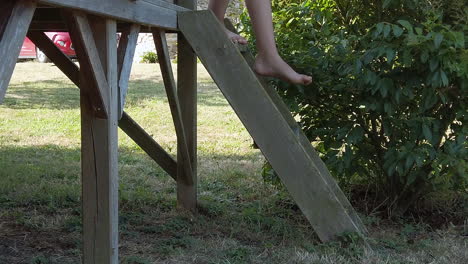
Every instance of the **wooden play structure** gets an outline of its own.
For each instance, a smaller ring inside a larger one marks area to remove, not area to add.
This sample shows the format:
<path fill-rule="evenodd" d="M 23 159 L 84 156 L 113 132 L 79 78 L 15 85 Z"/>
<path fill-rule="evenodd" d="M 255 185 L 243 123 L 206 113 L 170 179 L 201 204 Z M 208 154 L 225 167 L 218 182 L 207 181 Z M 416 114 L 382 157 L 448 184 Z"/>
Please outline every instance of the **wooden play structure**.
<path fill-rule="evenodd" d="M 290 193 L 322 241 L 329 241 L 344 232 L 355 232 L 364 236 L 366 230 L 358 216 L 274 89 L 254 74 L 250 67 L 254 59 L 249 51 L 232 43 L 223 32 L 222 26 L 210 11 L 194 11 L 196 4 L 195 0 L 0 0 L 0 102 L 2 102 L 24 39 L 27 35 L 72 82 L 80 88 L 82 144 L 83 263 L 105 264 L 118 262 L 118 149 L 117 132 L 118 126 L 127 134 L 176 181 L 178 206 L 195 212 L 197 204 L 197 172 L 196 133 L 197 83 L 196 60 L 198 56 Z M 140 32 L 152 33 L 160 62 L 160 66 L 177 136 L 178 147 L 176 160 L 170 155 L 124 111 L 125 99 L 137 38 Z M 44 33 L 46 31 L 69 31 L 78 57 L 79 67 L 58 49 Z M 177 83 L 172 71 L 166 40 L 166 33 L 173 33 L 178 35 L 178 62 Z M 117 45 L 117 32 L 121 32 L 121 38 Z"/>

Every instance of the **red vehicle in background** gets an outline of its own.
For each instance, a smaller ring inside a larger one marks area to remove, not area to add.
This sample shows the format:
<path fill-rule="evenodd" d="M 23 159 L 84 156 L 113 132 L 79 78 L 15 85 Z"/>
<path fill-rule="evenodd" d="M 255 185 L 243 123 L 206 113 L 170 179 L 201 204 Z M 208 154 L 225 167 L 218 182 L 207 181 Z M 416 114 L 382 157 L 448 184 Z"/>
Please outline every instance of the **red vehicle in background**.
<path fill-rule="evenodd" d="M 76 54 L 74 49 L 68 32 L 46 32 L 45 34 L 49 37 L 58 48 L 65 54 L 72 58 L 76 58 Z M 29 38 L 25 38 L 19 57 L 19 59 L 25 59 L 36 58 L 39 62 L 44 63 L 49 62 L 49 60 L 45 54 L 37 48 L 34 44 Z"/>

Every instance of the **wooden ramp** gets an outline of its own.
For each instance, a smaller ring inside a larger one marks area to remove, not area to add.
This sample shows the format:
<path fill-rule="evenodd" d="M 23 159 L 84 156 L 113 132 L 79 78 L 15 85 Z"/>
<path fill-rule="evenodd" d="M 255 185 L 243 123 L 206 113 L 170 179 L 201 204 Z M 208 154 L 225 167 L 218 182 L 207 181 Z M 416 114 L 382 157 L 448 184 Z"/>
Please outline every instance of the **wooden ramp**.
<path fill-rule="evenodd" d="M 352 207 L 307 139 L 274 89 L 259 80 L 248 64 L 254 59 L 247 51 L 243 56 L 239 50 L 227 37 L 224 32 L 221 24 L 210 11 L 188 11 L 179 13 L 178 18 L 179 28 L 194 50 L 257 144 L 274 169 L 278 174 L 292 196 L 315 230 L 322 241 L 328 241 L 345 232 L 355 232 L 362 235 L 366 234 L 366 229 Z"/>

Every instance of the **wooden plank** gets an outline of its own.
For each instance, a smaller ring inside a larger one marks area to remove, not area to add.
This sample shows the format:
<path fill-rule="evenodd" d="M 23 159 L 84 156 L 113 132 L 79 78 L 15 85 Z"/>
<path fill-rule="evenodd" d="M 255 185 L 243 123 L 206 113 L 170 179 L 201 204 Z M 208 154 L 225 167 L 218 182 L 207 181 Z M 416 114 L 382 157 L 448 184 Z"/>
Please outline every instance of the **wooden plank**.
<path fill-rule="evenodd" d="M 0 56 L 1 60 L 0 67 L 0 104 L 2 103 L 12 75 L 25 37 L 36 8 L 36 2 L 33 0 L 20 0 L 16 1 L 6 1 L 4 5 L 3 1 L 0 13 Z"/>
<path fill-rule="evenodd" d="M 179 11 L 188 11 L 187 9 L 180 6 L 176 5 L 174 0 L 136 0 L 137 1 L 143 1 L 156 6 L 162 7 Z M 135 0 L 131 0 L 134 1 L 136 1 Z"/>
<path fill-rule="evenodd" d="M 36 31 L 29 31 L 27 36 L 40 50 L 44 52 L 49 59 L 67 76 L 73 81 L 75 85 L 79 86 L 79 70 L 77 65 L 66 55 L 54 44 L 44 32 Z"/>
<path fill-rule="evenodd" d="M 354 223 L 358 225 L 360 230 L 364 233 L 367 233 L 367 230 L 360 218 L 336 182 L 326 167 L 325 163 L 320 158 L 316 151 L 311 146 L 310 148 L 311 143 L 302 131 L 302 130 L 291 114 L 289 109 L 275 90 L 267 81 L 264 77 L 257 75 L 257 77 L 270 98 L 275 104 L 290 127 L 295 132 L 294 134 L 302 146 L 314 163 L 322 173 L 327 174 L 324 178 L 348 213 L 353 220 Z M 247 45 L 239 45 L 235 45 L 241 53 L 252 70 L 253 68 L 255 58 L 249 50 Z M 229 20 L 230 19 L 225 19 L 225 25 L 227 29 L 238 34 L 237 30 Z"/>
<path fill-rule="evenodd" d="M 304 148 L 311 148 L 311 146 L 304 146 L 295 134 L 300 132 L 292 129 L 276 104 L 262 86 L 242 56 L 225 34 L 222 26 L 210 11 L 201 11 L 197 12 L 180 12 L 179 17 L 179 26 L 181 31 L 189 41 L 205 66 L 229 102 L 281 179 L 296 202 L 312 225 L 322 241 L 328 241 L 345 232 L 355 232 L 362 234 L 359 225 L 355 223 L 345 208 L 340 202 L 332 187 L 327 183 L 334 179 L 323 179 L 329 175 L 322 171 L 323 167 L 317 166 L 316 162 Z"/>
<path fill-rule="evenodd" d="M 122 118 L 119 121 L 119 127 L 159 165 L 175 180 L 177 176 L 177 163 L 139 124 L 130 117 L 127 113 L 123 112 Z M 29 32 L 28 36 L 51 60 L 73 83 L 79 87 L 79 67 L 74 63 L 42 32 Z"/>
<path fill-rule="evenodd" d="M 140 25 L 134 24 L 130 24 L 122 33 L 121 37 L 119 41 L 118 54 L 119 92 L 119 110 L 119 119 L 122 117 L 125 101 L 126 96 L 128 88 L 128 84 L 130 76 L 135 52 L 139 33 L 140 31 Z"/>
<path fill-rule="evenodd" d="M 132 119 L 129 115 L 124 112 L 121 119 L 119 121 L 119 127 L 138 145 L 155 161 L 175 180 L 177 180 L 177 163 L 152 137 Z"/>
<path fill-rule="evenodd" d="M 177 136 L 178 148 L 178 162 L 183 164 L 184 174 L 178 175 L 177 182 L 182 182 L 187 185 L 193 185 L 193 180 L 190 156 L 187 146 L 185 131 L 182 120 L 179 100 L 177 96 L 176 84 L 173 75 L 172 67 L 164 30 L 154 29 L 153 32 L 153 37 L 158 55 L 159 63 L 167 96 L 176 132 Z M 178 177 L 183 176 L 185 177 Z"/>
<path fill-rule="evenodd" d="M 75 11 L 67 15 L 70 32 L 70 36 L 77 52 L 77 56 L 80 62 L 81 68 L 81 74 L 87 75 L 89 80 L 94 82 L 94 86 L 84 86 L 81 92 L 85 95 L 88 96 L 93 106 L 94 110 L 99 117 L 105 118 L 108 116 L 109 106 L 109 95 L 110 97 L 106 76 L 103 65 L 99 59 L 101 53 L 99 52 L 94 39 L 91 27 L 86 14 Z"/>
<path fill-rule="evenodd" d="M 83 207 L 83 263 L 104 264 L 118 264 L 118 170 L 117 109 L 118 98 L 116 22 L 100 18 L 93 18 L 91 22 L 92 34 L 85 37 L 92 38 L 99 52 L 96 59 L 99 60 L 107 82 L 107 96 L 103 98 L 108 106 L 107 119 L 103 119 L 97 116 L 93 108 L 94 106 L 86 91 L 94 88 L 95 82 L 89 79 L 84 68 L 90 65 L 81 64 L 80 79 L 80 93 L 82 136 L 82 187 L 83 193 L 82 197 Z"/>
<path fill-rule="evenodd" d="M 183 35 L 179 33 L 177 37 L 178 47 L 178 59 L 177 76 L 177 92 L 181 109 L 181 116 L 185 132 L 187 145 L 191 160 L 193 184 L 186 184 L 183 182 L 177 182 L 177 199 L 179 207 L 194 211 L 197 204 L 197 59 L 193 50 L 188 42 Z M 195 10 L 197 5 L 195 0 L 177 0 L 176 4 L 188 9 Z M 185 178 L 184 171 L 185 165 L 178 161 L 178 178 Z M 180 150 L 180 144 L 177 149 Z"/>
<path fill-rule="evenodd" d="M 137 24 L 142 24 L 155 27 L 159 27 L 173 30 L 177 30 L 177 11 L 182 11 L 183 9 L 175 5 L 172 5 L 166 2 L 162 3 L 143 1 L 115 0 L 99 0 L 97 5 L 97 0 L 39 0 L 39 3 L 48 4 L 59 7 L 70 8 L 85 11 L 85 12 L 108 17 Z"/>
<path fill-rule="evenodd" d="M 9 20 L 14 7 L 15 1 L 11 0 L 6 0 L 2 2 L 2 7 L 0 10 L 0 39 L 1 39 Z"/>

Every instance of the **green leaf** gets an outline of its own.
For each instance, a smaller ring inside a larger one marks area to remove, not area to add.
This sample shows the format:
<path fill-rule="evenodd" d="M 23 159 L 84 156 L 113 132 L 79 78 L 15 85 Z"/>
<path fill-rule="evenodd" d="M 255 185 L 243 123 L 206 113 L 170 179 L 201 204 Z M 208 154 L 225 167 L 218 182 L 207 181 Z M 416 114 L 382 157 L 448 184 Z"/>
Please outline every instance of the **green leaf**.
<path fill-rule="evenodd" d="M 407 32 L 411 32 L 411 33 L 413 32 L 413 28 L 411 24 L 406 20 L 398 20 L 397 22 L 401 25 L 409 31 Z"/>
<path fill-rule="evenodd" d="M 412 166 L 414 162 L 414 161 L 412 153 L 409 153 L 406 158 L 405 166 L 407 170 L 408 169 L 409 170 Z"/>
<path fill-rule="evenodd" d="M 432 133 L 428 125 L 424 123 L 422 126 L 422 129 L 424 137 L 430 142 L 432 142 Z"/>
<path fill-rule="evenodd" d="M 353 128 L 348 135 L 346 141 L 351 144 L 357 143 L 358 142 L 362 140 L 364 134 L 364 130 L 359 126 L 357 126 Z"/>
<path fill-rule="evenodd" d="M 360 59 L 356 59 L 355 62 L 355 72 L 359 74 L 361 71 L 362 67 L 362 63 Z"/>
<path fill-rule="evenodd" d="M 408 45 L 411 46 L 417 45 L 420 44 L 420 40 L 419 40 L 418 36 L 412 33 L 410 33 L 407 38 L 408 42 Z"/>
<path fill-rule="evenodd" d="M 422 63 L 426 63 L 428 61 L 429 57 L 429 53 L 426 51 L 428 50 L 424 50 L 421 54 L 420 58 Z"/>
<path fill-rule="evenodd" d="M 437 57 L 432 57 L 432 58 L 429 62 L 429 64 L 431 72 L 434 72 L 437 68 L 439 65 L 439 61 Z"/>
<path fill-rule="evenodd" d="M 389 25 L 385 25 L 383 31 L 385 39 L 386 38 L 388 37 L 391 30 L 391 26 Z"/>
<path fill-rule="evenodd" d="M 448 86 L 449 82 L 448 78 L 445 72 L 445 70 L 444 72 L 441 68 L 440 70 L 440 74 L 443 86 Z"/>
<path fill-rule="evenodd" d="M 434 38 L 434 44 L 437 49 L 439 48 L 444 38 L 444 36 L 442 34 L 438 33 L 437 32 Z"/>
<path fill-rule="evenodd" d="M 385 9 L 386 8 L 390 5 L 393 0 L 385 0 L 383 4 L 383 8 Z"/>
<path fill-rule="evenodd" d="M 393 32 L 394 36 L 398 38 L 399 37 L 403 34 L 404 30 L 400 27 L 397 25 L 392 25 Z"/>
<path fill-rule="evenodd" d="M 389 92 L 390 91 L 392 91 L 394 87 L 394 83 L 392 79 L 388 78 L 385 78 L 381 80 L 380 85 L 380 92 L 383 98 L 385 98 Z"/>
<path fill-rule="evenodd" d="M 389 48 L 386 51 L 387 62 L 390 64 L 392 62 L 395 57 L 396 53 L 393 49 Z"/>
<path fill-rule="evenodd" d="M 422 35 L 423 32 L 421 28 L 417 27 L 416 26 L 415 30 L 418 35 Z"/>
<path fill-rule="evenodd" d="M 376 29 L 375 36 L 376 37 L 381 34 L 381 33 L 383 29 L 384 25 L 383 23 L 379 23 L 376 25 Z"/>

